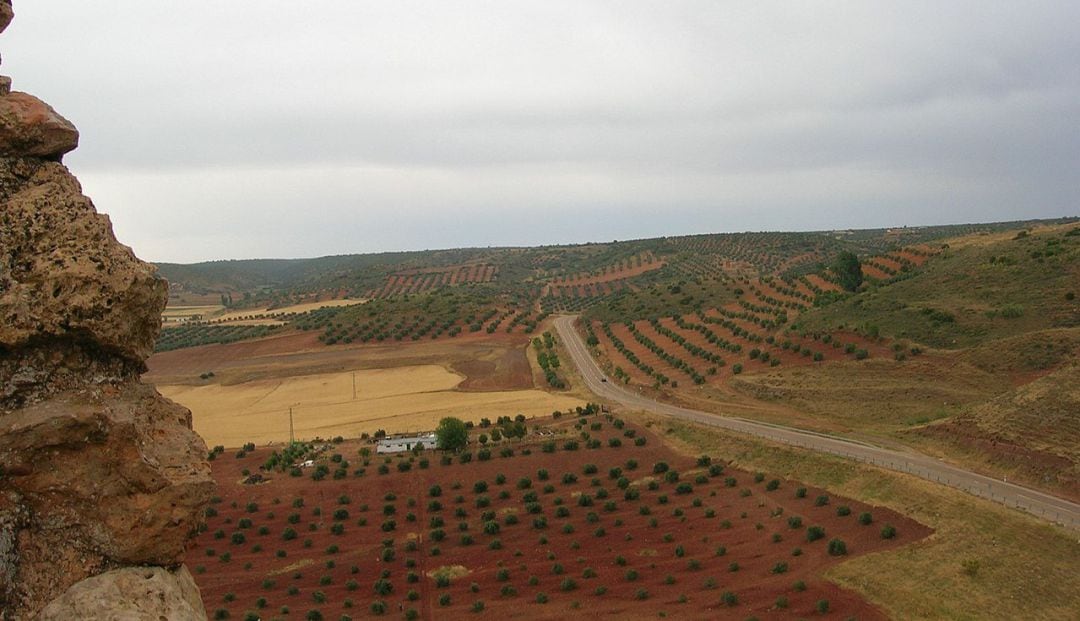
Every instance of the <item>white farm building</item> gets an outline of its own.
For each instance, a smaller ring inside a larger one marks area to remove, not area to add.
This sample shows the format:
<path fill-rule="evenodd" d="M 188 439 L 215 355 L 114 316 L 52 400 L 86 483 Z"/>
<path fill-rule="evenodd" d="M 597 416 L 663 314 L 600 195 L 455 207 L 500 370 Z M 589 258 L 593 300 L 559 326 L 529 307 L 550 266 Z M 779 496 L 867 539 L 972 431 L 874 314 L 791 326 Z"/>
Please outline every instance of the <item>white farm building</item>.
<path fill-rule="evenodd" d="M 379 440 L 376 447 L 376 454 L 406 452 L 411 450 L 418 445 L 426 449 L 435 448 L 437 444 L 437 439 L 434 432 L 430 432 L 422 434 L 405 436 L 388 437 Z"/>

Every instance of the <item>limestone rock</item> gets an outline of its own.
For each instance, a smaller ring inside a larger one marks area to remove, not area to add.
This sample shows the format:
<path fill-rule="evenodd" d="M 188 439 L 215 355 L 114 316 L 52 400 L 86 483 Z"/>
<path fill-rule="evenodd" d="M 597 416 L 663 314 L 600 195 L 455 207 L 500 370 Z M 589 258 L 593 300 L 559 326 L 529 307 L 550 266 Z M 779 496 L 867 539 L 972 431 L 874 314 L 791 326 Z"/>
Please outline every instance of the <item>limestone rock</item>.
<path fill-rule="evenodd" d="M 6 474 L 0 488 L 8 502 L 0 498 L 0 539 L 13 540 L 6 555 L 0 542 L 0 591 L 32 610 L 49 600 L 40 594 L 55 595 L 71 584 L 111 566 L 139 564 L 175 565 L 181 562 L 186 542 L 197 526 L 213 492 L 205 444 L 191 429 L 191 412 L 159 395 L 153 387 L 133 381 L 59 394 L 46 401 L 0 416 L 0 466 Z M 4 584 L 4 566 L 16 566 L 10 582 Z"/>
<path fill-rule="evenodd" d="M 140 372 L 160 329 L 160 314 L 167 299 L 167 283 L 157 276 L 156 268 L 137 259 L 129 248 L 116 242 L 108 216 L 97 214 L 91 201 L 82 195 L 79 183 L 62 164 L 35 158 L 0 158 L 0 351 L 14 352 L 57 342 L 76 343 L 105 355 L 118 355 Z M 6 379 L 0 370 L 0 409 L 5 406 L 3 396 Z"/>
<path fill-rule="evenodd" d="M 46 607 L 37 617 L 37 621 L 67 621 L 75 619 L 91 619 L 105 621 L 202 621 L 207 620 L 198 589 L 186 567 L 172 572 L 161 568 L 137 568 L 133 567 L 111 571 L 77 583 Z"/>
<path fill-rule="evenodd" d="M 50 106 L 33 96 L 19 92 L 11 92 L 0 99 L 0 157 L 29 156 L 59 161 L 62 155 L 78 147 L 78 132 L 73 125 Z"/>
<path fill-rule="evenodd" d="M 14 16 L 10 0 L 0 0 L 0 33 L 2 33 L 10 23 Z"/>

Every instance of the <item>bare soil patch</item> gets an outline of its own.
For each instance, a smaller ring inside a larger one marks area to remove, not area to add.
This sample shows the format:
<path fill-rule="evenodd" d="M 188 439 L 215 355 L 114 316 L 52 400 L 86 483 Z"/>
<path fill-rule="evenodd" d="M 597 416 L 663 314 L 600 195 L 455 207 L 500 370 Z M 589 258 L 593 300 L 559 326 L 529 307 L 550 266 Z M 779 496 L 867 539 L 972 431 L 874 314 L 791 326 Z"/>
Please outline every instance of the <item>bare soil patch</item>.
<path fill-rule="evenodd" d="M 467 377 L 459 386 L 459 390 L 511 390 L 533 388 L 533 381 L 530 366 L 523 347 L 507 349 L 494 359 L 484 360 L 467 360 L 455 362 L 451 368 Z"/>

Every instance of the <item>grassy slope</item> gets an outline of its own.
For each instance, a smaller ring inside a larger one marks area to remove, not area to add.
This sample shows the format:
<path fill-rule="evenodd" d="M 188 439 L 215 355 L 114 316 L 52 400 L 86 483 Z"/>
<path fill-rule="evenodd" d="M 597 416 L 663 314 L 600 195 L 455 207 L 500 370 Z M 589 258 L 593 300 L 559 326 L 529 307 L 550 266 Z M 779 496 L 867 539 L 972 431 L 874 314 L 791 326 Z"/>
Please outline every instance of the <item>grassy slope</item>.
<path fill-rule="evenodd" d="M 1001 393 L 1006 387 L 992 375 L 969 364 L 954 362 L 947 356 L 937 356 L 932 361 L 927 357 L 910 359 L 904 362 L 880 359 L 861 362 L 848 361 L 819 366 L 805 366 L 737 376 L 729 381 L 735 389 L 759 399 L 784 402 L 824 420 L 840 423 L 853 431 L 890 435 L 897 430 L 949 416 L 960 411 L 963 406 L 980 403 Z"/>
<path fill-rule="evenodd" d="M 692 455 L 704 453 L 735 462 L 738 466 L 798 479 L 859 500 L 892 508 L 936 529 L 930 538 L 895 551 L 855 558 L 831 570 L 826 577 L 859 592 L 897 619 L 1073 619 L 1080 608 L 1080 543 L 1074 533 L 1044 523 L 1015 511 L 921 479 L 833 457 L 669 420 L 649 418 L 668 432 L 666 436 L 674 446 Z M 965 560 L 979 564 L 974 576 L 966 574 L 962 567 Z"/>
<path fill-rule="evenodd" d="M 964 239 L 930 262 L 915 277 L 887 286 L 875 287 L 843 301 L 809 313 L 799 318 L 798 326 L 812 330 L 844 326 L 866 328 L 874 326 L 883 334 L 941 348 L 959 348 L 975 346 L 994 340 L 1043 329 L 1080 326 L 1080 299 L 1065 300 L 1066 293 L 1080 294 L 1080 235 L 1065 236 L 1075 225 L 1039 228 L 1023 239 L 1014 239 L 1010 234 Z M 1055 254 L 1045 257 L 1048 250 Z"/>
<path fill-rule="evenodd" d="M 1021 480 L 1073 498 L 1080 498 L 1080 364 L 1070 363 L 1064 367 L 989 401 L 969 408 L 951 419 L 913 430 L 903 435 L 924 452 L 946 456 L 1015 480 Z"/>
<path fill-rule="evenodd" d="M 786 403 L 828 422 L 846 425 L 853 432 L 887 436 L 992 475 L 1011 477 L 1073 498 L 1080 494 L 1079 410 L 1075 394 L 1076 372 L 1070 362 L 1080 356 L 1080 299 L 1067 300 L 1067 293 L 1080 289 L 1080 235 L 1067 235 L 1076 225 L 1037 228 L 1024 238 L 1013 232 L 952 240 L 947 256 L 933 260 L 912 278 L 888 286 L 872 288 L 842 302 L 801 315 L 796 322 L 805 329 L 876 326 L 881 334 L 944 348 L 901 362 L 881 360 L 798 369 L 782 369 L 732 380 L 733 387 L 757 398 Z M 1019 311 L 1019 316 L 1001 317 L 1003 308 Z M 940 312 L 952 315 L 954 321 L 941 321 Z"/>

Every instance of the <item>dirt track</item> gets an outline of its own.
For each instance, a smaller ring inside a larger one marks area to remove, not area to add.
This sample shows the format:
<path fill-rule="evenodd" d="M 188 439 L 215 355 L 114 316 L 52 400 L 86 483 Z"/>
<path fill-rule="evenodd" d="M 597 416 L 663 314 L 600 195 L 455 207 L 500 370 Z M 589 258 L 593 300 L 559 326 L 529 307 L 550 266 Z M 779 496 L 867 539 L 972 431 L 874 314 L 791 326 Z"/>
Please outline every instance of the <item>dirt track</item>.
<path fill-rule="evenodd" d="M 1021 486 L 977 474 L 913 451 L 898 451 L 816 433 L 674 406 L 651 400 L 608 381 L 592 357 L 573 325 L 578 316 L 560 316 L 553 321 L 560 337 L 589 389 L 596 395 L 631 408 L 639 409 L 696 423 L 719 427 L 813 450 L 838 455 L 911 474 L 983 497 L 1075 529 L 1080 529 L 1080 506 L 1075 503 Z"/>

